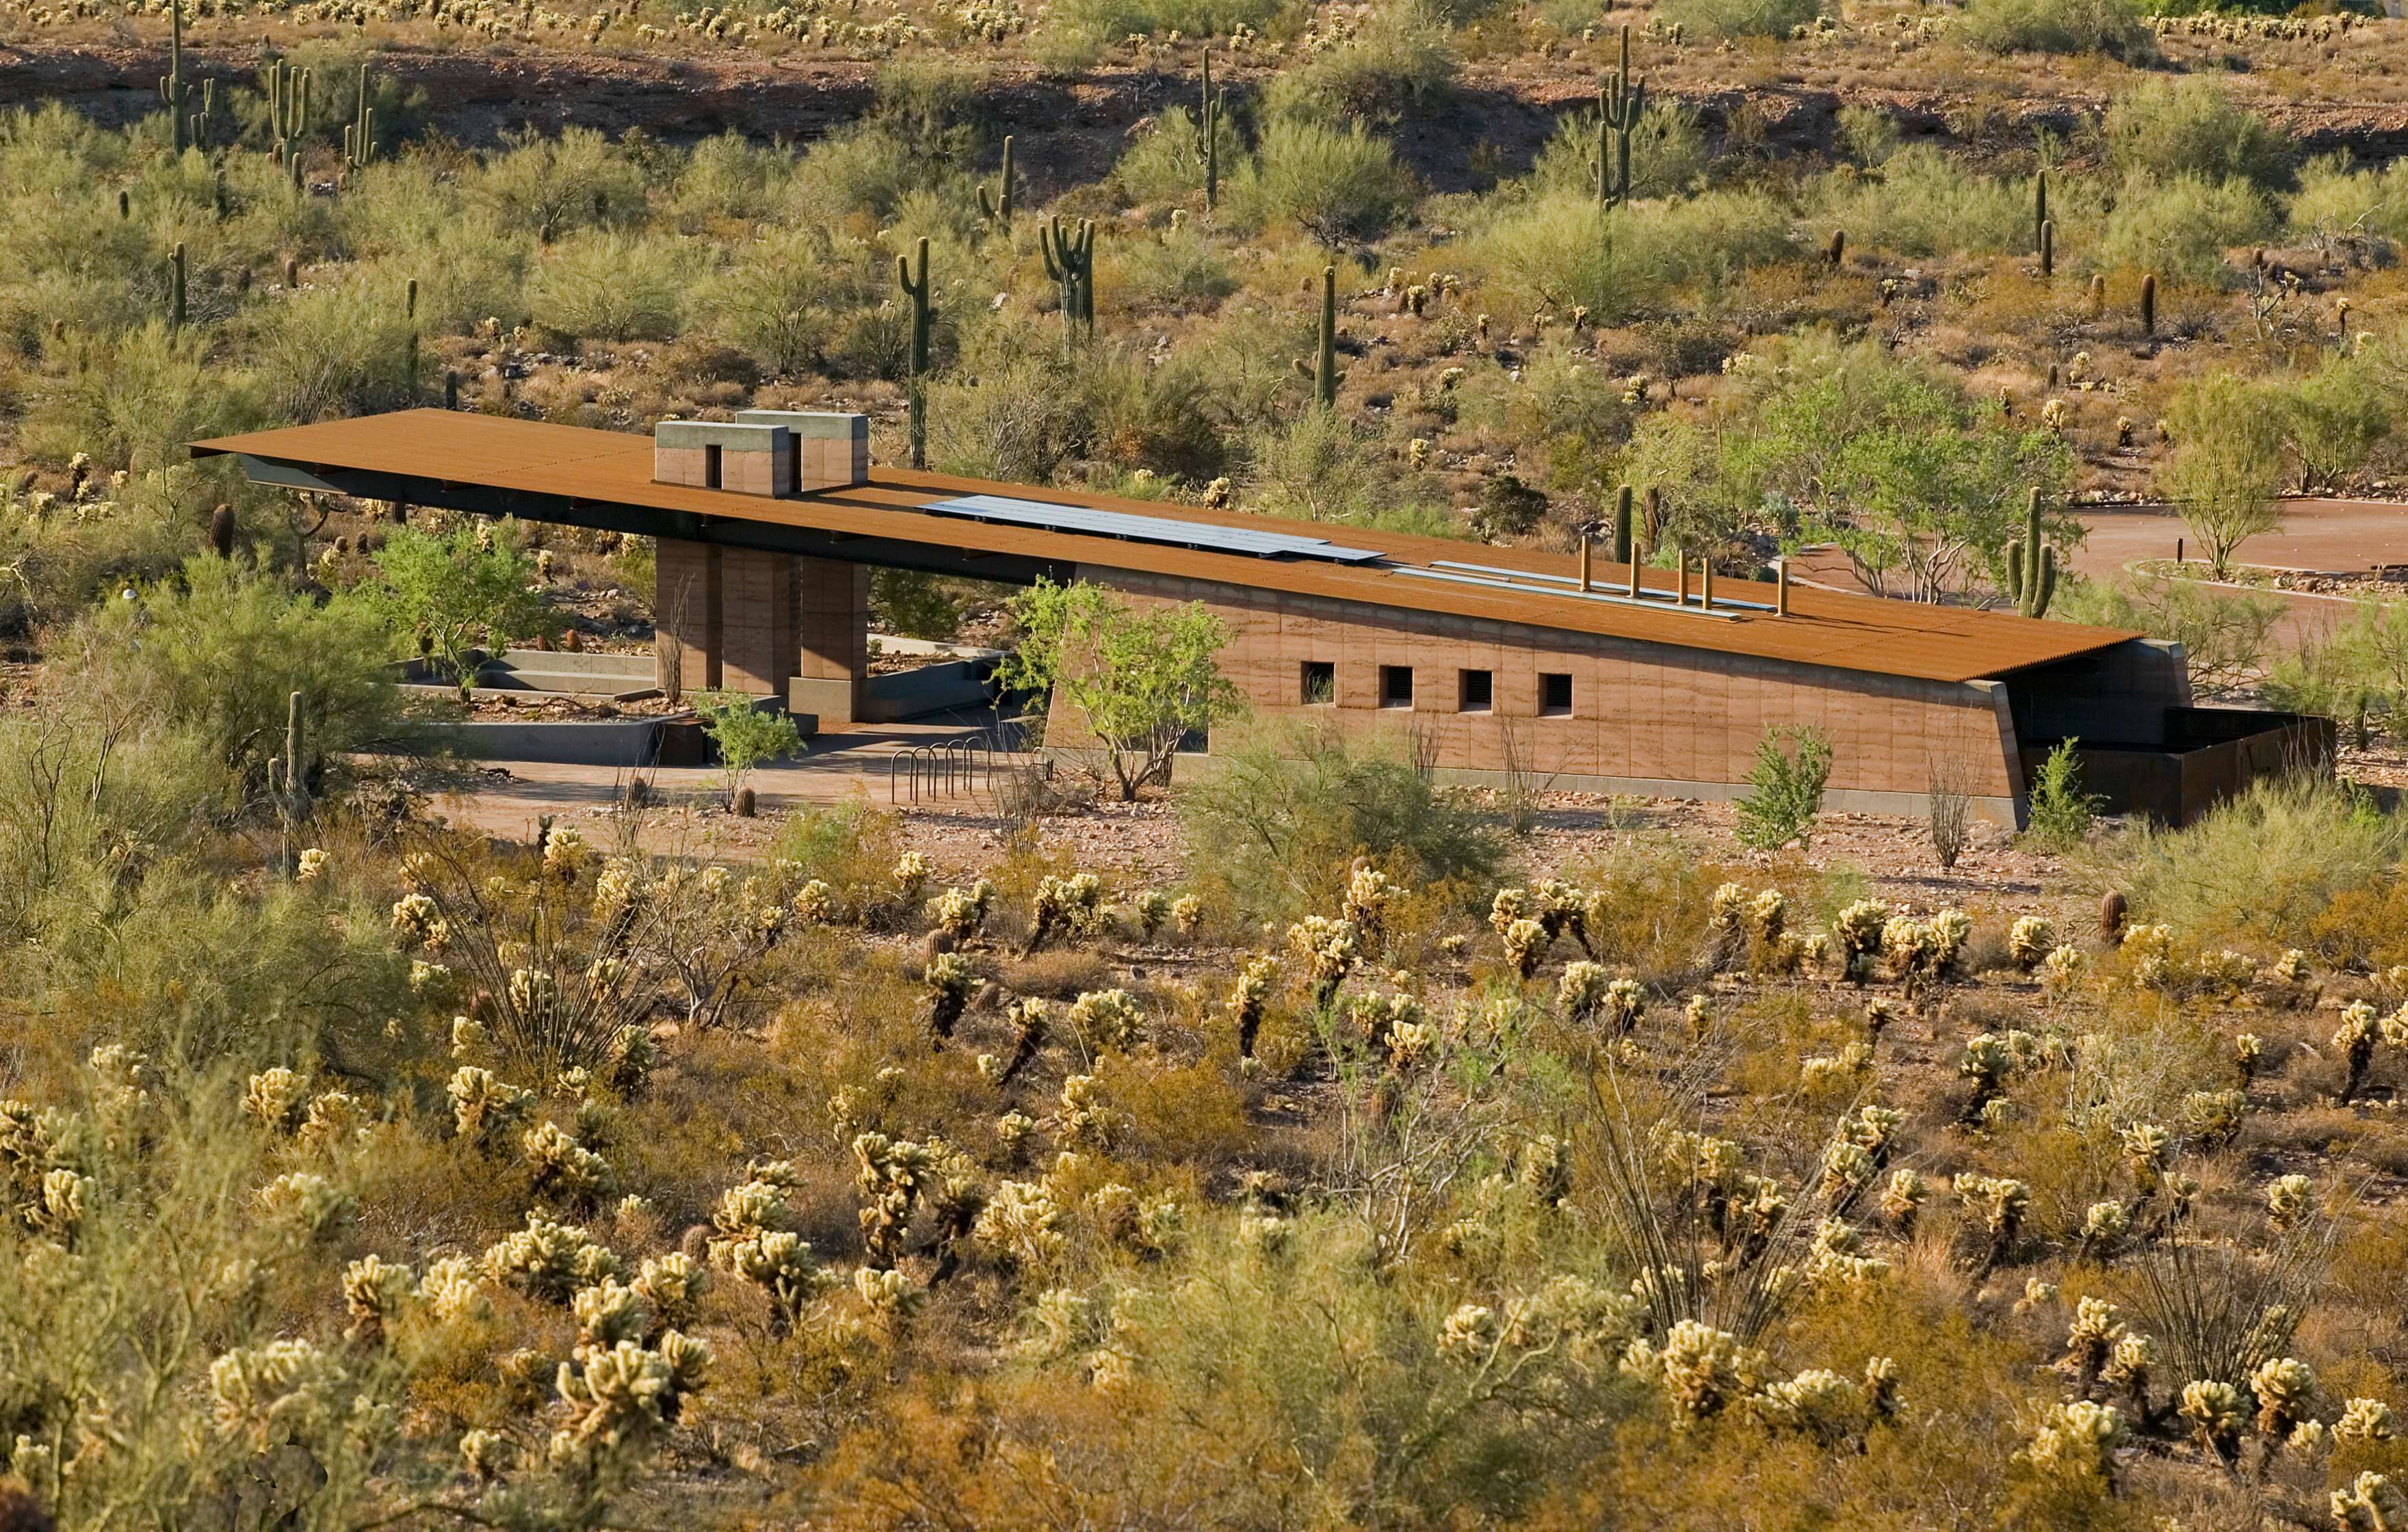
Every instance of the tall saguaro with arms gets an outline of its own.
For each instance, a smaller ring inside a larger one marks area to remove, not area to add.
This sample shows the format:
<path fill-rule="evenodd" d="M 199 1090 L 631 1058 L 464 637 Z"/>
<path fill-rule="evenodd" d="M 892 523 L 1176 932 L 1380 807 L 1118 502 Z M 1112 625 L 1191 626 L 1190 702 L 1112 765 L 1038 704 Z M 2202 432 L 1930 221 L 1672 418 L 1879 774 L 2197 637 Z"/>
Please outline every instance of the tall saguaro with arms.
<path fill-rule="evenodd" d="M 867 566 L 854 563 L 663 536 L 658 539 L 655 609 L 658 683 L 672 695 L 697 689 L 724 688 L 778 700 L 828 726 L 860 718 L 867 678 Z M 853 414 L 749 410 L 731 422 L 661 421 L 654 429 L 654 481 L 785 499 L 863 485 L 868 479 L 867 418 Z"/>

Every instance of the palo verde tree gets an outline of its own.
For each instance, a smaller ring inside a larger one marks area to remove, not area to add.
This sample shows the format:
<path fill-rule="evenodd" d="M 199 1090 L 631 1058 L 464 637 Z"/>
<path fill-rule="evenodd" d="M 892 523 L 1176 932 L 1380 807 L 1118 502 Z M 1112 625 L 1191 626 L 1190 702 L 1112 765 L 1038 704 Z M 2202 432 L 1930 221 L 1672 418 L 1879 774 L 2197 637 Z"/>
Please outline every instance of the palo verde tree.
<path fill-rule="evenodd" d="M 466 690 L 473 684 L 472 651 L 480 644 L 492 651 L 544 631 L 551 609 L 537 585 L 536 569 L 505 525 L 498 529 L 464 522 L 444 535 L 407 526 L 396 529 L 376 557 L 378 575 L 366 590 L 398 632 L 414 635 L 422 651 Z"/>
<path fill-rule="evenodd" d="M 1063 585 L 1041 580 L 1010 604 L 1022 638 L 997 673 L 1005 688 L 1053 691 L 1054 703 L 1076 710 L 1101 743 L 1123 801 L 1134 799 L 1140 785 L 1168 780 L 1172 757 L 1186 736 L 1243 712 L 1242 694 L 1220 672 L 1216 657 L 1230 638 L 1226 624 L 1199 603 L 1133 606 L 1101 587 L 1080 581 Z"/>

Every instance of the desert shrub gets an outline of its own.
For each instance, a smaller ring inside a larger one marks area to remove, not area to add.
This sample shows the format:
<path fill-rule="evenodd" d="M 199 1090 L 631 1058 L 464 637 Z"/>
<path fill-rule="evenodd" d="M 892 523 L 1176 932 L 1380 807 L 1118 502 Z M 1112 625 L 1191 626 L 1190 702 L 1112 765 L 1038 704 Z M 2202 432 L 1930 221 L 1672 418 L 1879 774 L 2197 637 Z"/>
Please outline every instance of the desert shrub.
<path fill-rule="evenodd" d="M 1617 323 L 1667 303 L 1679 284 L 1723 278 L 1750 266 L 1784 258 L 1794 251 L 1789 218 L 1773 198 L 1756 192 L 1715 192 L 1665 205 L 1602 212 L 1591 198 L 1561 192 L 1501 207 L 1466 243 L 1465 261 L 1520 306 L 1563 311 L 1576 305 L 1587 308 L 1592 322 Z"/>
<path fill-rule="evenodd" d="M 2144 573 L 2112 580 L 2078 580 L 2062 583 L 2048 616 L 2066 621 L 2133 630 L 2181 644 L 2191 684 L 2202 695 L 2227 694 L 2254 681 L 2265 662 L 2273 628 L 2286 609 L 2280 598 L 2220 589 L 2201 581 Z"/>
<path fill-rule="evenodd" d="M 671 190 L 671 213 L 682 228 L 699 230 L 715 222 L 739 222 L 762 218 L 770 210 L 772 187 L 792 161 L 787 151 L 758 147 L 738 135 L 729 132 L 699 142 L 690 150 Z"/>
<path fill-rule="evenodd" d="M 491 211 L 501 227 L 529 230 L 545 244 L 578 230 L 626 221 L 645 212 L 646 190 L 642 171 L 624 150 L 595 130 L 571 127 L 553 137 L 533 133 L 507 139 L 508 150 L 485 160 L 470 182 L 470 196 Z"/>
<path fill-rule="evenodd" d="M 414 322 L 408 318 L 400 294 L 369 295 L 349 287 L 328 287 L 289 296 L 268 310 L 254 345 L 267 411 L 277 421 L 301 422 L 408 408 L 420 402 L 422 364 Z"/>
<path fill-rule="evenodd" d="M 308 753 L 313 762 L 401 736 L 400 694 L 388 663 L 390 637 L 381 621 L 365 601 L 343 595 L 322 602 L 291 592 L 277 578 L 212 557 L 187 562 L 179 576 L 138 588 L 133 600 L 112 600 L 88 613 L 70 641 L 94 685 L 122 704 L 163 723 L 194 731 L 214 758 L 253 785 L 264 779 L 266 761 L 284 752 L 289 695 L 301 693 Z"/>
<path fill-rule="evenodd" d="M 861 214 L 881 222 L 891 216 L 907 193 L 924 184 L 931 168 L 913 155 L 896 130 L 880 121 L 845 124 L 812 143 L 780 200 L 790 226 L 804 227 L 838 222 L 851 214 Z"/>
<path fill-rule="evenodd" d="M 1975 0 L 1956 25 L 1961 36 L 1973 47 L 1995 52 L 2096 53 L 2128 62 L 2149 59 L 2157 54 L 2154 39 L 2134 0 Z"/>
<path fill-rule="evenodd" d="M 2029 186 L 1972 173 L 1934 146 L 1920 144 L 1896 150 L 1875 168 L 1856 176 L 1835 175 L 1816 183 L 1815 222 L 1838 225 L 1870 246 L 1918 256 L 1957 251 L 2004 252 L 2028 248 L 2032 240 Z"/>
<path fill-rule="evenodd" d="M 695 303 L 712 337 L 749 352 L 771 372 L 796 372 L 819 358 L 834 322 L 832 308 L 849 304 L 855 294 L 849 269 L 838 264 L 824 228 L 805 226 L 771 230 L 740 247 L 729 264 L 700 285 Z"/>
<path fill-rule="evenodd" d="M 1360 30 L 1340 44 L 1322 50 L 1306 64 L 1280 71 L 1267 85 L 1264 107 L 1274 119 L 1315 121 L 1333 124 L 1353 119 L 1392 123 L 1411 109 L 1422 109 L 1453 81 L 1458 66 L 1446 19 L 1429 0 L 1403 0 L 1369 12 Z"/>
<path fill-rule="evenodd" d="M 2297 189 L 2286 205 L 2287 224 L 2295 237 L 2331 240 L 2372 236 L 2394 240 L 2408 236 L 2408 165 L 2396 160 L 2378 168 L 2353 169 L 2346 153 L 2317 156 L 2300 170 Z"/>
<path fill-rule="evenodd" d="M 2226 373 L 2195 378 L 2175 396 L 2163 423 L 2173 451 L 2156 476 L 2160 488 L 2176 506 L 2215 579 L 2225 579 L 2241 546 L 2250 537 L 2280 527 L 2284 514 L 2277 497 L 2283 475 L 2284 422 L 2279 401 L 2269 389 Z"/>
<path fill-rule="evenodd" d="M 1454 535 L 1443 506 L 1427 499 L 1428 490 L 1400 477 L 1391 453 L 1341 410 L 1306 409 L 1283 423 L 1259 429 L 1248 441 L 1247 500 L 1251 508 L 1268 515 L 1351 523 L 1434 535 Z"/>
<path fill-rule="evenodd" d="M 1239 24 L 1260 30 L 1283 10 L 1283 0 L 1068 0 L 1049 12 L 1050 22 L 1077 34 L 1116 43 L 1132 34 L 1153 36 L 1175 32 L 1186 36 L 1226 36 Z"/>
<path fill-rule="evenodd" d="M 162 472 L 145 472 L 96 497 L 76 501 L 71 514 L 36 513 L 36 495 L 18 481 L 0 481 L 0 565 L 12 572 L 0 590 L 0 631 L 25 633 L 71 616 L 102 597 L 118 594 L 127 582 L 158 580 L 176 572 L 199 547 L 215 496 L 225 487 L 220 476 L 188 464 Z"/>
<path fill-rule="evenodd" d="M 1200 126 L 1187 106 L 1176 105 L 1167 107 L 1120 157 L 1112 171 L 1112 180 L 1124 197 L 1138 205 L 1190 202 L 1201 197 L 1205 168 Z M 1240 162 L 1243 148 L 1234 124 L 1226 113 L 1216 120 L 1222 176 L 1229 177 Z"/>
<path fill-rule="evenodd" d="M 1638 199 L 1666 198 L 1687 191 L 1709 175 L 1711 161 L 1698 112 L 1684 103 L 1647 100 L 1632 135 L 1632 196 Z M 1599 113 L 1591 107 L 1563 117 L 1540 154 L 1532 172 L 1532 183 L 1545 191 L 1594 196 L 1594 173 L 1589 166 L 1598 153 Z"/>
<path fill-rule="evenodd" d="M 103 467 L 162 468 L 188 460 L 188 442 L 249 428 L 260 422 L 264 410 L 255 377 L 210 358 L 207 336 L 191 328 L 179 332 L 154 319 L 136 329 L 107 338 L 72 332 L 56 373 L 47 374 L 36 385 L 22 426 L 23 447 L 33 456 L 64 464 L 80 451 Z"/>
<path fill-rule="evenodd" d="M 1183 224 L 1152 236 L 1112 241 L 1098 256 L 1098 284 L 1111 305 L 1125 305 L 1130 312 L 1150 314 L 1209 306 L 1237 291 L 1240 284 L 1227 261 L 1212 242 L 1193 227 Z"/>
<path fill-rule="evenodd" d="M 2317 917 L 2343 893 L 2367 886 L 2393 868 L 2407 840 L 2398 817 L 2374 809 L 2367 798 L 2332 780 L 2302 774 L 2254 783 L 2249 791 L 2179 830 L 2139 824 L 2103 846 L 2095 867 L 2103 880 L 2126 892 L 2135 916 L 2170 924 L 2189 939 L 2203 942 L 2227 937 L 2273 946 L 2306 945 Z"/>
<path fill-rule="evenodd" d="M 675 239 L 609 233 L 583 236 L 558 247 L 537 266 L 528 284 L 528 307 L 533 321 L 566 336 L 604 340 L 665 339 L 676 335 L 688 276 L 685 248 Z"/>
<path fill-rule="evenodd" d="M 520 545 L 521 526 L 504 522 L 499 531 L 463 521 L 443 534 L 410 525 L 395 529 L 376 556 L 376 577 L 359 587 L 359 596 L 383 614 L 391 633 L 413 637 L 421 652 L 435 660 L 448 679 L 466 684 L 472 677 L 471 651 L 497 653 L 515 641 L 535 637 L 551 626 L 551 609 L 536 580 L 535 564 Z"/>
<path fill-rule="evenodd" d="M 2275 211 L 2264 194 L 2247 180 L 2237 178 L 2213 179 L 2186 171 L 2155 185 L 2131 180 L 2105 222 L 2090 260 L 2103 269 L 2135 268 L 2202 282 L 2225 282 L 2229 277 L 2225 252 L 2265 237 L 2276 228 Z"/>
<path fill-rule="evenodd" d="M 880 566 L 872 569 L 870 594 L 871 610 L 896 632 L 912 638 L 946 641 L 958 637 L 964 606 L 947 580 L 919 571 Z"/>
<path fill-rule="evenodd" d="M 1239 907 L 1269 919 L 1335 907 L 1354 854 L 1399 860 L 1421 880 L 1461 879 L 1475 882 L 1493 877 L 1503 857 L 1503 840 L 1470 804 L 1415 766 L 1401 741 L 1383 737 L 1350 737 L 1333 726 L 1259 737 L 1230 752 L 1181 792 L 1176 802 L 1199 878 L 1225 885 Z"/>
<path fill-rule="evenodd" d="M 1257 152 L 1227 180 L 1225 195 L 1231 218 L 1255 228 L 1291 222 L 1328 246 L 1375 236 L 1385 231 L 1410 204 L 1410 182 L 1388 143 L 1354 122 L 1340 127 L 1310 120 L 1282 118 L 1266 125 Z"/>
<path fill-rule="evenodd" d="M 1776 851 L 1794 841 L 1809 845 L 1814 822 L 1819 813 L 1832 765 L 1832 752 L 1828 740 L 1819 730 L 1805 728 L 1787 733 L 1792 748 L 1784 750 L 1782 731 L 1769 730 L 1757 744 L 1756 760 L 1749 774 L 1750 790 L 1736 805 L 1737 832 L 1743 844 L 1758 850 Z"/>
<path fill-rule="evenodd" d="M 2283 185 L 2290 176 L 2291 147 L 2287 139 L 2258 115 L 2238 105 L 2226 91 L 2208 79 L 2197 78 L 2148 79 L 2119 94 L 2105 117 L 2102 131 L 2114 165 L 2124 173 L 2139 172 L 2163 180 L 2190 176 L 2211 183 L 2235 178 L 2265 188 Z"/>
<path fill-rule="evenodd" d="M 796 752 L 803 742 L 794 719 L 785 712 L 757 706 L 752 695 L 733 692 L 695 693 L 691 699 L 716 753 L 725 787 L 725 800 L 732 808 L 738 801 L 752 772 L 760 765 Z"/>
<path fill-rule="evenodd" d="M 2054 746 L 2030 781 L 2028 795 L 2028 837 L 2043 850 L 2061 853 L 2084 843 L 2095 820 L 2098 799 L 2084 789 L 2076 740 L 2066 739 Z"/>
<path fill-rule="evenodd" d="M 2364 466 L 2392 434 L 2395 421 L 2391 389 L 2381 358 L 2364 351 L 2328 359 L 2317 371 L 2282 393 L 2283 438 L 2296 469 L 2296 488 L 2307 494 L 2333 494 Z"/>
<path fill-rule="evenodd" d="M 1047 483 L 1087 439 L 1090 419 L 1079 388 L 1079 374 L 1064 352 L 1055 325 L 1022 320 L 990 327 L 967 343 L 961 364 L 932 382 L 928 390 L 930 465 L 941 472 L 1038 484 Z"/>
<path fill-rule="evenodd" d="M 419 282 L 417 315 L 420 329 L 431 333 L 463 330 L 490 318 L 507 326 L 525 319 L 523 287 L 534 256 L 534 233 L 479 200 L 466 198 L 429 156 L 412 155 L 379 168 L 335 203 L 341 240 L 374 265 L 377 278 L 389 284 L 375 301 L 396 306 L 408 280 Z"/>
<path fill-rule="evenodd" d="M 1718 37 L 1762 36 L 1784 37 L 1798 27 L 1813 22 L 1823 9 L 1819 0 L 1667 0 L 1656 11 L 1660 20 L 1698 34 Z"/>

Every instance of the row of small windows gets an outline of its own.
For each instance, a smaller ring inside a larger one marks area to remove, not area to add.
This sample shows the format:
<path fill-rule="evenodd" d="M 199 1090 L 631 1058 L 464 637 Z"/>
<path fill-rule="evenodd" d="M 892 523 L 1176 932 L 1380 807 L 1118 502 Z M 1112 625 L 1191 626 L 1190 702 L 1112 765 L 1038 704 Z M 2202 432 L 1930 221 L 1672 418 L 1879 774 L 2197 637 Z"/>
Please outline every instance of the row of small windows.
<path fill-rule="evenodd" d="M 1488 669 L 1463 668 L 1455 671 L 1456 711 L 1469 713 L 1494 710 L 1494 672 Z M 1405 666 L 1378 666 L 1378 706 L 1383 709 L 1411 709 L 1415 707 L 1415 667 Z M 1334 706 L 1337 699 L 1335 662 L 1307 661 L 1301 664 L 1300 700 L 1305 706 Z M 1541 672 L 1539 678 L 1540 716 L 1570 716 L 1573 710 L 1573 686 L 1570 673 Z"/>

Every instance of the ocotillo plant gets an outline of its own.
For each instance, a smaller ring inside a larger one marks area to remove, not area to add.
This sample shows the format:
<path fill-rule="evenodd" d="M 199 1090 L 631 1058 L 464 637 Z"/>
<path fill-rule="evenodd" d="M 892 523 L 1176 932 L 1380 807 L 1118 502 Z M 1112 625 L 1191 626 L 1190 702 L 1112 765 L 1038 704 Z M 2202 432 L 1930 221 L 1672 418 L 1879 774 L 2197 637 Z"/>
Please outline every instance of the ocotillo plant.
<path fill-rule="evenodd" d="M 2156 326 L 2157 291 L 2157 279 L 2153 272 L 2143 275 L 2140 291 L 2140 318 L 2144 336 L 2154 336 Z"/>
<path fill-rule="evenodd" d="M 172 147 L 179 154 L 188 147 L 187 87 L 184 75 L 181 43 L 181 0 L 170 0 L 171 27 L 169 69 L 158 83 L 161 98 L 168 108 Z"/>
<path fill-rule="evenodd" d="M 2057 574 L 2057 557 L 2055 548 L 2043 541 L 2042 528 L 2042 491 L 2036 486 L 2028 492 L 2025 535 L 2009 542 L 2007 549 L 2007 593 L 2022 615 L 2037 619 L 2044 615 L 2052 598 Z"/>
<path fill-rule="evenodd" d="M 187 314 L 186 248 L 183 242 L 179 241 L 175 244 L 167 263 L 168 304 L 168 318 L 171 327 L 180 327 L 185 322 Z"/>
<path fill-rule="evenodd" d="M 1218 146 L 1223 109 L 1226 100 L 1226 91 L 1216 91 L 1211 80 L 1210 63 L 1211 50 L 1208 43 L 1202 54 L 1198 116 L 1203 161 L 1205 207 L 1208 212 L 1214 210 L 1217 205 L 1219 176 Z"/>
<path fill-rule="evenodd" d="M 1094 321 L 1092 264 L 1095 231 L 1092 220 L 1081 220 L 1074 234 L 1057 214 L 1048 225 L 1040 225 L 1040 251 L 1047 276 L 1059 286 L 1067 340 L 1082 328 L 1092 333 Z"/>
<path fill-rule="evenodd" d="M 354 118 L 344 129 L 344 163 L 352 170 L 364 169 L 372 162 L 376 151 L 375 127 L 376 116 L 372 103 L 371 82 L 368 65 L 364 62 L 359 68 Z"/>
<path fill-rule="evenodd" d="M 1002 144 L 1000 174 L 996 191 L 992 194 L 983 184 L 978 188 L 978 196 L 982 217 L 996 227 L 1008 231 L 1013 216 L 1015 179 L 1013 137 L 1006 135 Z"/>
<path fill-rule="evenodd" d="M 916 273 L 909 258 L 896 256 L 897 281 L 910 306 L 911 323 L 909 360 L 909 436 L 910 466 L 917 470 L 925 468 L 925 408 L 931 326 L 934 313 L 928 272 L 928 240 L 924 236 L 916 241 Z"/>
<path fill-rule="evenodd" d="M 1631 184 L 1631 139 L 1642 111 L 1643 82 L 1632 79 L 1630 69 L 1630 27 L 1626 23 L 1620 30 L 1618 70 L 1598 92 L 1600 118 L 1597 151 L 1591 165 L 1595 194 L 1600 206 L 1614 206 L 1629 200 Z"/>
<path fill-rule="evenodd" d="M 1344 376 L 1336 365 L 1336 275 L 1334 265 L 1325 265 L 1322 281 L 1322 304 L 1315 357 L 1310 362 L 1298 357 L 1295 363 L 1297 371 L 1312 380 L 1316 402 L 1325 409 L 1335 406 L 1338 388 Z"/>

